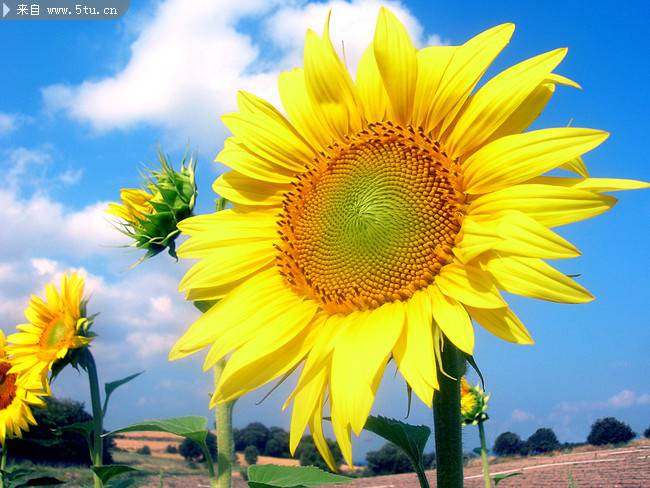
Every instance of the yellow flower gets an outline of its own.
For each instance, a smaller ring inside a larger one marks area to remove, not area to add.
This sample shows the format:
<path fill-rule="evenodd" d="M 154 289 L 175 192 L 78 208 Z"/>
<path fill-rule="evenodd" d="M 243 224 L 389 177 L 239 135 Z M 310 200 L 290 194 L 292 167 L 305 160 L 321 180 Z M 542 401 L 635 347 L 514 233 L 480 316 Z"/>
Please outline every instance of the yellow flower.
<path fill-rule="evenodd" d="M 120 231 L 133 240 L 133 246 L 147 251 L 143 259 L 156 255 L 166 249 L 175 258 L 175 239 L 179 234 L 178 223 L 192 215 L 197 191 L 195 180 L 195 161 L 191 158 L 187 164 L 184 158 L 179 171 L 175 171 L 168 162 L 166 157 L 161 151 L 158 156 L 161 170 L 149 170 L 146 176 L 145 189 L 122 189 L 120 193 L 121 203 L 110 203 L 105 212 L 122 220 L 116 224 Z"/>
<path fill-rule="evenodd" d="M 617 200 L 600 192 L 647 187 L 643 182 L 587 177 L 580 156 L 606 140 L 606 132 L 579 128 L 555 128 L 520 133 L 536 119 L 558 85 L 576 84 L 552 72 L 567 53 L 560 48 L 514 65 L 471 94 L 486 69 L 510 39 L 515 26 L 507 23 L 490 29 L 461 45 L 415 49 L 403 25 L 387 10 L 381 8 L 373 41 L 362 57 L 354 82 L 332 45 L 326 24 L 323 36 L 307 31 L 303 68 L 280 74 L 279 91 L 288 119 L 268 103 L 248 93 L 238 93 L 239 111 L 222 117 L 232 134 L 216 159 L 233 170 L 216 179 L 213 189 L 234 204 L 234 208 L 188 219 L 179 228 L 191 237 L 179 249 L 179 257 L 199 259 L 179 284 L 189 300 L 221 300 L 192 325 L 169 353 L 174 360 L 210 346 L 204 367 L 208 368 L 232 352 L 211 404 L 236 398 L 303 365 L 298 383 L 288 402 L 293 401 L 290 444 L 293 452 L 308 423 L 323 457 L 333 464 L 321 427 L 325 399 L 329 398 L 333 429 L 347 461 L 351 463 L 351 430 L 358 434 L 363 428 L 390 355 L 413 390 L 428 406 L 438 385 L 437 366 L 443 334 L 465 353 L 472 354 L 474 342 L 472 319 L 500 338 L 525 345 L 534 341 L 498 290 L 563 303 L 585 303 L 593 297 L 580 285 L 542 260 L 575 257 L 579 250 L 549 228 L 595 216 L 609 210 Z M 580 172 L 580 177 L 541 176 L 560 166 Z"/>
<path fill-rule="evenodd" d="M 89 330 L 92 321 L 85 316 L 85 303 L 83 299 L 84 279 L 75 272 L 62 275 L 59 293 L 54 284 L 48 284 L 45 289 L 46 301 L 33 295 L 25 312 L 28 323 L 17 325 L 18 332 L 8 336 L 7 352 L 13 363 L 11 372 L 21 374 L 34 373 L 45 384 L 48 373 L 57 362 L 69 360 L 73 350 L 87 346 L 91 342 L 93 335 Z"/>
<path fill-rule="evenodd" d="M 475 424 L 488 419 L 486 412 L 487 408 L 487 404 L 490 396 L 486 394 L 479 386 L 473 386 L 468 383 L 465 377 L 462 377 L 460 390 L 461 392 L 461 415 L 463 424 Z"/>
<path fill-rule="evenodd" d="M 39 377 L 30 374 L 26 375 L 20 375 L 10 372 L 13 362 L 7 358 L 5 347 L 5 337 L 4 332 L 0 330 L 0 444 L 4 445 L 6 438 L 21 437 L 23 431 L 28 430 L 30 424 L 35 426 L 36 422 L 31 412 L 31 406 L 43 406 L 44 402 L 38 397 L 45 396 L 46 392 L 42 390 L 42 384 Z"/>

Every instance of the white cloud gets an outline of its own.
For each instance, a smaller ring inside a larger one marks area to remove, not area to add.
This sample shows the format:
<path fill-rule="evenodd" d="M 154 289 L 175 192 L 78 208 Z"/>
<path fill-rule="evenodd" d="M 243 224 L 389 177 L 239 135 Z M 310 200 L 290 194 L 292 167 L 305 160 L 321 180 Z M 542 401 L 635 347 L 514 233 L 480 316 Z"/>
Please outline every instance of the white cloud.
<path fill-rule="evenodd" d="M 522 423 L 530 421 L 534 419 L 534 415 L 531 414 L 523 410 L 518 409 L 514 409 L 511 415 L 511 420 L 516 423 Z"/>
<path fill-rule="evenodd" d="M 0 135 L 4 135 L 14 131 L 18 125 L 18 121 L 16 116 L 9 114 L 0 112 Z"/>
<path fill-rule="evenodd" d="M 161 128 L 169 134 L 175 144 L 204 143 L 211 150 L 215 149 L 224 133 L 218 119 L 219 115 L 234 109 L 236 89 L 245 89 L 277 103 L 277 73 L 302 63 L 302 49 L 306 28 L 312 28 L 321 33 L 328 10 L 333 9 L 331 28 L 333 41 L 338 48 L 345 40 L 345 54 L 349 66 L 353 71 L 362 52 L 371 41 L 377 14 L 381 5 L 389 6 L 405 23 L 418 46 L 441 40 L 434 35 L 425 38 L 420 24 L 399 1 L 361 0 L 310 3 L 285 0 L 240 0 L 236 2 L 224 0 L 194 2 L 191 9 L 184 0 L 165 0 L 137 29 L 137 35 L 130 47 L 131 56 L 127 64 L 112 76 L 75 85 L 54 85 L 43 88 L 44 103 L 51 110 L 63 110 L 72 118 L 89 124 L 97 130 L 126 129 L 138 124 L 147 124 Z M 261 28 L 252 35 L 241 26 L 247 22 L 260 22 Z M 265 54 L 270 52 L 279 53 L 270 58 Z"/>
<path fill-rule="evenodd" d="M 650 405 L 650 394 L 646 393 L 639 394 L 634 391 L 626 389 L 615 394 L 605 400 L 587 401 L 561 402 L 554 409 L 554 415 L 578 414 L 591 411 L 607 409 L 619 409 L 630 408 L 640 406 Z"/>

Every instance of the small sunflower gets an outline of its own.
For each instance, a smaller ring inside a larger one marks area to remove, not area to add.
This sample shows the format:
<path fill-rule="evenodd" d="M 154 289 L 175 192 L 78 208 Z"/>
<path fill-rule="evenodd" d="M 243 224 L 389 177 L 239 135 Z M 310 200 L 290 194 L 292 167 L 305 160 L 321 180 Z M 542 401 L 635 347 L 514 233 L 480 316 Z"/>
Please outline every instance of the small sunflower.
<path fill-rule="evenodd" d="M 3 446 L 7 438 L 21 437 L 23 431 L 29 430 L 29 425 L 37 424 L 31 412 L 31 406 L 43 406 L 44 404 L 40 397 L 47 395 L 38 376 L 31 374 L 19 374 L 11 372 L 12 366 L 12 360 L 8 358 L 5 349 L 6 344 L 4 332 L 0 330 L 0 442 Z"/>
<path fill-rule="evenodd" d="M 461 412 L 462 422 L 464 425 L 473 424 L 487 420 L 487 406 L 490 395 L 485 393 L 479 386 L 473 386 L 469 384 L 465 377 L 462 377 L 460 389 L 461 397 Z"/>
<path fill-rule="evenodd" d="M 147 251 L 143 259 L 156 255 L 166 249 L 175 258 L 175 240 L 179 234 L 178 223 L 192 215 L 197 192 L 195 180 L 195 161 L 191 158 L 187 164 L 184 159 L 178 172 L 174 170 L 161 151 L 158 156 L 161 170 L 149 170 L 145 177 L 145 189 L 121 189 L 120 194 L 121 203 L 110 203 L 105 212 L 116 217 L 122 221 L 117 223 L 119 230 L 133 240 L 133 246 Z"/>
<path fill-rule="evenodd" d="M 45 289 L 46 300 L 33 295 L 25 312 L 28 323 L 17 325 L 18 332 L 8 336 L 7 352 L 11 358 L 12 366 L 11 372 L 22 374 L 32 373 L 41 378 L 44 384 L 50 371 L 61 363 L 71 360 L 75 350 L 88 346 L 94 336 L 89 330 L 93 319 L 86 317 L 86 303 L 83 298 L 84 279 L 75 272 L 62 275 L 59 293 L 53 283 L 47 285 Z"/>
<path fill-rule="evenodd" d="M 489 29 L 459 46 L 414 47 L 404 27 L 388 9 L 380 9 L 374 39 L 362 57 L 354 81 L 331 43 L 327 21 L 323 36 L 307 31 L 303 68 L 280 74 L 279 89 L 286 117 L 269 103 L 249 93 L 238 93 L 239 112 L 224 115 L 223 122 L 233 133 L 216 159 L 233 169 L 217 179 L 213 190 L 233 203 L 234 208 L 188 219 L 178 227 L 190 237 L 179 249 L 179 257 L 199 259 L 179 284 L 189 300 L 221 300 L 192 325 L 169 353 L 173 360 L 209 347 L 204 367 L 208 368 L 232 352 L 211 403 L 230 401 L 303 365 L 298 383 L 286 404 L 293 402 L 290 445 L 293 452 L 308 424 L 322 456 L 334 466 L 321 426 L 325 401 L 329 399 L 333 429 L 348 464 L 352 462 L 351 433 L 362 431 L 388 360 L 392 357 L 413 391 L 429 406 L 438 384 L 437 373 L 443 336 L 468 355 L 474 351 L 473 320 L 502 339 L 521 344 L 534 342 L 498 290 L 561 303 L 584 303 L 594 298 L 579 284 L 543 260 L 576 257 L 580 251 L 550 229 L 609 211 L 617 200 L 602 192 L 648 187 L 640 181 L 589 178 L 581 156 L 607 139 L 607 132 L 581 128 L 553 128 L 525 132 L 546 105 L 558 85 L 578 86 L 553 71 L 566 55 L 566 49 L 553 50 L 516 64 L 473 91 L 480 79 L 515 31 L 512 23 Z M 579 177 L 542 176 L 559 167 L 579 173 Z"/>

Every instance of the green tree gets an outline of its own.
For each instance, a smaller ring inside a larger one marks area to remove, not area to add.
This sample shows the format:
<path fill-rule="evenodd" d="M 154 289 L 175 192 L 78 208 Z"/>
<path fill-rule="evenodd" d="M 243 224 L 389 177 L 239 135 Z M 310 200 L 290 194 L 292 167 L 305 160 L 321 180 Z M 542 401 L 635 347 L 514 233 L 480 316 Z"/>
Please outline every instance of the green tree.
<path fill-rule="evenodd" d="M 165 449 L 165 452 L 169 454 L 177 454 L 178 452 L 178 447 L 170 444 L 171 445 L 167 445 Z"/>
<path fill-rule="evenodd" d="M 387 443 L 377 451 L 368 452 L 366 456 L 367 466 L 368 472 L 373 475 L 383 475 L 413 472 L 414 470 L 413 466 L 407 455 L 398 447 L 391 443 Z"/>
<path fill-rule="evenodd" d="M 148 445 L 144 445 L 136 451 L 139 454 L 149 456 L 151 455 L 151 450 L 149 446 Z"/>
<path fill-rule="evenodd" d="M 648 427 L 644 432 L 644 437 L 646 438 L 650 438 L 650 427 Z"/>
<path fill-rule="evenodd" d="M 289 433 L 283 429 L 278 427 L 270 427 L 269 436 L 263 452 L 266 456 L 285 458 L 290 458 L 289 445 Z"/>
<path fill-rule="evenodd" d="M 504 432 L 497 437 L 492 450 L 496 454 L 500 456 L 508 456 L 520 454 L 525 444 L 517 434 L 510 432 Z"/>
<path fill-rule="evenodd" d="M 266 444 L 269 438 L 270 431 L 266 426 L 259 422 L 252 422 L 242 429 L 233 429 L 233 435 L 235 450 L 239 451 L 243 451 L 247 446 L 252 445 L 256 447 L 259 452 L 264 452 Z"/>
<path fill-rule="evenodd" d="M 243 451 L 245 460 L 248 465 L 253 465 L 257 463 L 259 453 L 256 447 L 252 445 L 248 445 Z"/>
<path fill-rule="evenodd" d="M 67 399 L 58 399 L 54 397 L 46 397 L 45 402 L 45 407 L 41 409 L 35 408 L 33 412 L 37 425 L 31 427 L 29 431 L 25 433 L 22 439 L 11 439 L 9 447 L 11 458 L 27 460 L 37 463 L 49 463 L 65 465 L 82 465 L 89 466 L 91 462 L 87 442 L 81 434 L 58 430 L 64 427 L 76 423 L 91 421 L 93 417 L 85 411 L 83 403 Z M 109 437 L 103 438 L 104 446 L 104 464 L 112 464 L 112 457 L 110 451 L 116 447 L 113 439 Z"/>
<path fill-rule="evenodd" d="M 592 425 L 590 433 L 587 439 L 588 443 L 594 445 L 617 444 L 626 443 L 633 439 L 636 435 L 632 430 L 629 425 L 613 417 L 606 417 L 595 421 Z"/>
<path fill-rule="evenodd" d="M 180 445 L 178 451 L 187 461 L 194 462 L 204 462 L 205 458 L 203 452 L 197 443 L 187 438 L 185 438 Z M 209 432 L 206 441 L 208 448 L 213 460 L 217 460 L 217 448 L 216 437 L 213 433 Z"/>
<path fill-rule="evenodd" d="M 526 445 L 528 452 L 532 454 L 547 453 L 559 448 L 560 444 L 553 430 L 549 428 L 538 428 L 528 439 Z"/>

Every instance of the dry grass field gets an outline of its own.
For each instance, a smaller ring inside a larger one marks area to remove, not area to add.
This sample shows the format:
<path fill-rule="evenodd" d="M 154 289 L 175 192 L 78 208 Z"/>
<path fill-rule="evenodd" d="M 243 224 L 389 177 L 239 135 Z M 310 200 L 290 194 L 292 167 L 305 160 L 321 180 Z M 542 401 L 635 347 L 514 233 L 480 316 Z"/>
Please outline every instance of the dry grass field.
<path fill-rule="evenodd" d="M 610 447 L 596 448 L 584 445 L 569 452 L 555 452 L 550 455 L 491 459 L 491 474 L 521 471 L 522 475 L 506 479 L 499 484 L 499 488 L 650 488 L 650 440 L 643 439 L 634 441 L 625 447 Z M 166 445 L 180 445 L 181 439 L 168 434 L 156 433 L 132 433 L 116 440 L 119 450 L 114 453 L 115 462 L 130 465 L 138 469 L 135 487 L 147 488 L 209 488 L 204 465 L 187 463 L 180 455 L 165 452 Z M 353 488 L 419 488 L 416 476 L 412 474 L 397 475 L 355 479 L 348 487 Z M 42 468 L 43 473 L 66 481 L 65 488 L 85 488 L 92 485 L 88 471 L 80 468 Z M 483 486 L 480 461 L 474 458 L 465 468 L 465 488 L 479 488 Z M 268 464 L 297 465 L 299 461 L 292 459 L 282 459 L 260 456 L 257 463 Z M 236 471 L 233 482 L 235 488 L 246 488 L 247 484 Z M 151 455 L 143 455 L 135 452 L 146 444 L 151 450 Z M 435 471 L 428 471 L 431 488 L 435 488 Z M 246 465 L 242 454 L 238 452 L 239 469 L 245 469 Z"/>

